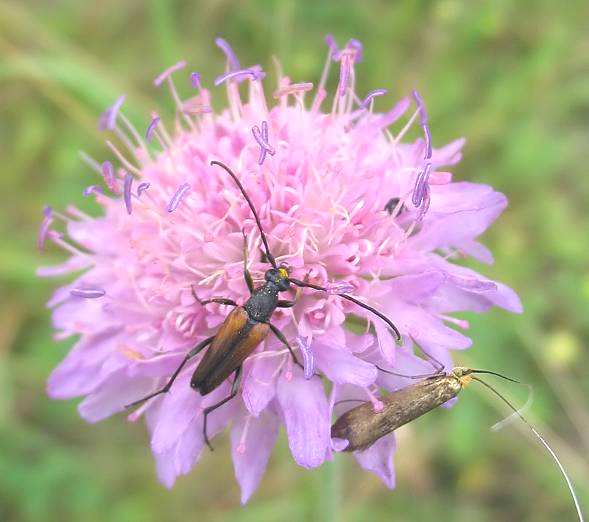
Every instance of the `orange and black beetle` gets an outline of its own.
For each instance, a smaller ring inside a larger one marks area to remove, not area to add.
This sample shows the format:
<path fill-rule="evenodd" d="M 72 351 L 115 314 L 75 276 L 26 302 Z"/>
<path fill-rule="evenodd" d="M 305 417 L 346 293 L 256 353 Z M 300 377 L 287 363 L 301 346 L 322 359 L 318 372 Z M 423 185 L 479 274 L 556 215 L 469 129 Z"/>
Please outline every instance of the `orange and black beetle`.
<path fill-rule="evenodd" d="M 209 345 L 210 347 L 196 368 L 191 379 L 191 387 L 204 396 L 216 389 L 234 372 L 235 376 L 230 394 L 222 400 L 204 410 L 203 434 L 205 442 L 212 449 L 207 433 L 207 418 L 210 413 L 230 400 L 237 394 L 241 378 L 243 362 L 265 338 L 271 330 L 289 350 L 295 362 L 300 365 L 288 341 L 276 326 L 272 325 L 269 321 L 275 309 L 293 307 L 294 301 L 278 299 L 279 292 L 289 291 L 291 283 L 299 287 L 305 287 L 327 292 L 326 288 L 290 277 L 286 266 L 278 266 L 271 252 L 257 213 L 247 193 L 235 174 L 225 164 L 213 160 L 210 164 L 220 166 L 232 177 L 249 205 L 259 229 L 267 258 L 272 267 L 265 272 L 265 283 L 260 287 L 255 289 L 251 275 L 247 268 L 247 243 L 244 235 L 244 277 L 251 295 L 243 306 L 239 306 L 235 301 L 225 298 L 212 298 L 201 301 L 193 291 L 195 299 L 203 305 L 213 302 L 236 307 L 226 318 L 215 335 L 204 340 L 189 352 L 164 387 L 129 405 L 133 407 L 160 394 L 167 392 L 187 362 Z M 374 313 L 388 324 L 400 339 L 399 332 L 395 326 L 386 316 L 348 294 L 336 294 Z"/>

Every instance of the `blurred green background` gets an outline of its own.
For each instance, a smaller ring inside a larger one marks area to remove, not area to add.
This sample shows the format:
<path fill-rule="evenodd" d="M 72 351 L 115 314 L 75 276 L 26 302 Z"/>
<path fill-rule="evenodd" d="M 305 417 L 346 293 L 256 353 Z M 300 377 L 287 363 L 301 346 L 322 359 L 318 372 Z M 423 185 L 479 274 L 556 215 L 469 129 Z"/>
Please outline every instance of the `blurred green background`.
<path fill-rule="evenodd" d="M 34 247 L 42 205 L 65 206 L 71 200 L 93 211 L 80 192 L 93 178 L 76 156 L 80 148 L 101 159 L 109 157 L 95 123 L 100 112 L 122 92 L 127 92 L 126 112 L 143 129 L 150 109 L 170 105 L 167 95 L 151 87 L 153 76 L 182 57 L 209 82 L 223 69 L 223 57 L 213 44 L 214 36 L 226 36 L 246 64 L 260 63 L 269 68 L 274 53 L 295 81 L 317 81 L 325 57 L 324 34 L 332 31 L 340 43 L 353 36 L 365 44 L 365 58 L 358 68 L 359 92 L 386 86 L 399 98 L 417 86 L 427 102 L 435 145 L 463 135 L 468 138 L 464 161 L 455 168 L 456 178 L 491 184 L 510 198 L 510 207 L 484 238 L 497 257 L 494 267 L 473 266 L 517 289 L 526 308 L 523 317 L 496 310 L 482 317 L 467 313 L 475 348 L 457 356 L 457 362 L 502 371 L 535 386 L 535 401 L 528 415 L 556 447 L 570 471 L 587 510 L 589 487 L 589 392 L 587 342 L 589 330 L 589 181 L 586 164 L 589 136 L 589 4 L 585 1 L 404 2 L 232 1 L 155 1 L 0 0 L 0 207 L 2 243 L 0 258 L 0 521 L 35 521 L 340 520 L 451 521 L 521 520 L 530 521 L 574 520 L 574 511 L 559 473 L 525 428 L 513 425 L 495 434 L 488 427 L 506 414 L 498 400 L 472 385 L 452 411 L 436 411 L 400 433 L 396 463 L 398 488 L 390 492 L 345 454 L 316 471 L 299 470 L 291 459 L 283 436 L 260 488 L 246 508 L 240 508 L 225 435 L 214 454 L 206 453 L 197 468 L 169 492 L 157 483 L 144 426 L 127 424 L 121 415 L 96 425 L 87 425 L 77 415 L 75 402 L 50 402 L 43 391 L 46 377 L 70 346 L 51 340 L 49 314 L 43 305 L 58 282 L 35 279 L 34 268 L 63 257 L 52 249 L 41 258 Z M 525 390 L 501 382 L 498 386 L 521 403 Z"/>

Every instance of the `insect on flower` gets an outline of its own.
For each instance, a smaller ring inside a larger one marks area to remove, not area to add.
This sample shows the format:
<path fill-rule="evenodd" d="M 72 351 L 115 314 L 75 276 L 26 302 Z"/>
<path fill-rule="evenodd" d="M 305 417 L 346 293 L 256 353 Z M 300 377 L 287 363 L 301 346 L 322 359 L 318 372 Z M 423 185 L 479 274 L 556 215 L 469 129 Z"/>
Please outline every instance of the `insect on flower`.
<path fill-rule="evenodd" d="M 325 64 L 318 83 L 294 82 L 280 71 L 273 87 L 260 65 L 241 64 L 229 44 L 220 38 L 215 41 L 225 55 L 225 68 L 215 80 L 192 71 L 177 88 L 175 81 L 189 62 L 179 61 L 157 76 L 156 86 L 168 89 L 175 106 L 173 126 L 164 112 L 147 114 L 139 130 L 129 119 L 121 96 L 103 114 L 100 127 L 109 133 L 106 145 L 113 156 L 101 162 L 82 153 L 83 162 L 98 176 L 103 189 L 87 191 L 97 205 L 97 216 L 70 205 L 44 211 L 37 246 L 62 249 L 67 256 L 62 263 L 38 269 L 40 277 L 71 276 L 50 298 L 56 339 L 75 339 L 75 345 L 50 375 L 46 390 L 53 399 L 84 398 L 77 409 L 87 422 L 99 422 L 175 380 L 168 392 L 144 403 L 127 416 L 129 421 L 145 421 L 159 479 L 167 488 L 197 464 L 209 438 L 229 430 L 233 465 L 245 504 L 259 485 L 282 426 L 295 463 L 306 468 L 317 468 L 334 453 L 330 435 L 332 403 L 325 389 L 352 386 L 378 404 L 379 391 L 377 363 L 408 374 L 425 365 L 422 353 L 450 369 L 453 350 L 469 348 L 468 323 L 453 316 L 456 311 L 483 312 L 495 306 L 518 313 L 523 309 L 514 290 L 454 261 L 471 257 L 490 264 L 493 255 L 478 239 L 507 206 L 507 197 L 485 185 L 453 181 L 449 169 L 461 159 L 462 137 L 440 148 L 434 126 L 424 130 L 426 142 L 407 138 L 414 123 L 428 124 L 423 100 L 403 97 L 383 112 L 375 111 L 374 97 L 385 93 L 382 87 L 361 94 L 355 66 L 363 54 L 360 42 L 351 39 L 340 49 L 330 37 Z M 243 228 L 251 256 L 245 267 L 274 296 L 250 295 L 243 276 Z M 283 309 L 278 306 L 282 284 L 296 290 L 296 306 Z M 258 224 L 233 179 L 219 169 L 233 167 L 258 216 Z M 279 328 L 305 368 L 301 370 L 267 323 Z M 202 414 L 231 394 L 232 384 L 239 394 L 209 416 Z M 328 89 L 330 73 L 339 63 L 338 89 Z M 368 450 L 379 463 L 384 458 L 377 443 Z M 392 473 L 392 465 L 378 475 L 386 482 Z M 203 352 L 182 363 L 199 345 Z M 231 378 L 241 368 L 241 386 Z M 208 420 L 207 441 L 203 435 L 205 416 Z M 421 206 L 411 203 L 417 190 Z M 227 104 L 213 104 L 221 94 Z M 211 170 L 210 160 L 223 161 Z"/>
<path fill-rule="evenodd" d="M 380 399 L 384 407 L 376 412 L 372 403 L 368 402 L 348 410 L 338 418 L 331 428 L 331 437 L 347 441 L 347 445 L 341 450 L 347 452 L 364 451 L 382 438 L 404 425 L 431 411 L 457 396 L 467 384 L 474 380 L 482 384 L 503 401 L 529 428 L 540 443 L 545 447 L 556 463 L 565 481 L 575 505 L 579 521 L 583 522 L 583 517 L 577 497 L 569 477 L 555 453 L 544 438 L 503 395 L 490 385 L 473 374 L 491 374 L 519 384 L 518 381 L 492 371 L 474 369 L 463 367 L 456 367 L 447 373 L 438 373 L 416 383 L 393 392 Z"/>
<path fill-rule="evenodd" d="M 265 272 L 265 283 L 258 288 L 254 288 L 253 279 L 247 267 L 247 241 L 244 233 L 244 278 L 251 295 L 244 305 L 240 306 L 232 299 L 217 297 L 202 300 L 193 292 L 195 299 L 203 306 L 209 303 L 217 303 L 235 307 L 225 320 L 216 334 L 202 341 L 187 354 L 164 387 L 130 404 L 128 408 L 134 407 L 160 394 L 167 393 L 185 365 L 209 345 L 210 347 L 196 368 L 190 381 L 190 386 L 204 396 L 210 393 L 218 387 L 233 373 L 235 374 L 230 393 L 227 397 L 204 409 L 203 436 L 208 448 L 213 449 L 207 434 L 207 419 L 209 414 L 235 397 L 238 391 L 241 380 L 243 362 L 265 338 L 271 330 L 276 336 L 289 350 L 296 364 L 302 367 L 283 333 L 269 321 L 276 308 L 288 308 L 294 306 L 295 301 L 278 299 L 279 292 L 289 291 L 291 283 L 299 287 L 305 287 L 320 291 L 329 292 L 328 288 L 290 277 L 287 265 L 279 266 L 271 252 L 257 212 L 250 198 L 234 172 L 222 162 L 212 160 L 211 164 L 223 168 L 234 180 L 250 208 L 257 224 L 264 247 L 266 257 L 272 267 Z M 392 329 L 400 341 L 400 335 L 398 329 L 388 318 L 372 307 L 345 293 L 334 294 L 353 302 L 377 315 Z"/>

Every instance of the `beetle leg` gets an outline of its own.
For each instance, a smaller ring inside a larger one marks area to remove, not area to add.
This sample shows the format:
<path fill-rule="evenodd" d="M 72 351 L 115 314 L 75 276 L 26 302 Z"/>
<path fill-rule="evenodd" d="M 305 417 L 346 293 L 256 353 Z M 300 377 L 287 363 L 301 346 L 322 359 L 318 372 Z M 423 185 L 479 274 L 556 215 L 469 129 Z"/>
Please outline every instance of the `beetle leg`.
<path fill-rule="evenodd" d="M 268 322 L 268 324 L 273 332 L 276 336 L 289 350 L 294 362 L 303 369 L 305 368 L 302 365 L 298 360 L 292 348 L 285 337 L 282 333 L 277 327 L 272 324 Z"/>
<path fill-rule="evenodd" d="M 251 295 L 254 291 L 254 286 L 252 277 L 248 269 L 248 253 L 247 238 L 242 228 L 243 242 L 243 246 L 244 268 L 244 278 L 248 287 Z"/>
<path fill-rule="evenodd" d="M 288 308 L 293 307 L 296 303 L 296 301 L 284 300 L 278 300 L 277 305 L 278 308 Z"/>
<path fill-rule="evenodd" d="M 207 423 L 208 415 L 221 406 L 235 397 L 238 391 L 241 382 L 242 372 L 242 366 L 239 366 L 235 372 L 235 376 L 234 380 L 232 384 L 231 391 L 229 395 L 217 403 L 204 409 L 203 414 L 204 414 L 203 427 L 203 435 L 205 442 L 211 451 L 213 451 L 213 448 L 208 437 L 207 430 Z"/>
<path fill-rule="evenodd" d="M 232 306 L 238 306 L 236 302 L 230 299 L 226 298 L 221 298 L 213 297 L 215 298 L 211 298 L 204 300 L 198 302 L 203 306 L 209 303 L 215 303 Z"/>
<path fill-rule="evenodd" d="M 125 408 L 129 409 L 134 407 L 160 394 L 167 393 L 183 368 L 189 360 L 195 356 L 213 341 L 214 337 L 213 335 L 200 343 L 188 353 L 163 388 L 144 397 L 125 406 Z"/>
<path fill-rule="evenodd" d="M 215 297 L 203 300 L 200 299 L 196 293 L 194 286 L 195 285 L 191 285 L 191 291 L 193 296 L 198 303 L 204 306 L 205 305 L 212 302 L 220 304 L 228 305 L 233 306 L 238 306 L 236 302 L 230 299 L 226 298 L 219 297 Z"/>

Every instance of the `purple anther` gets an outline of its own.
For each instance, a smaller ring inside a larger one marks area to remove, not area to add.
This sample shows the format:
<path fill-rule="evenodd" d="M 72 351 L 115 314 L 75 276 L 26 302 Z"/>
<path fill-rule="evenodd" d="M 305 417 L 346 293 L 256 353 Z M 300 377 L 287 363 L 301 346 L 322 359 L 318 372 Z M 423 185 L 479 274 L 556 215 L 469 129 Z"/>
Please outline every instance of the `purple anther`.
<path fill-rule="evenodd" d="M 425 144 L 426 148 L 425 152 L 425 156 L 424 158 L 426 161 L 431 159 L 432 155 L 431 135 L 429 125 L 427 124 L 423 124 L 425 125 L 422 125 L 423 130 L 425 139 Z"/>
<path fill-rule="evenodd" d="M 116 187 L 113 167 L 110 161 L 104 161 L 101 166 L 102 175 L 107 186 L 112 192 Z"/>
<path fill-rule="evenodd" d="M 230 70 L 237 70 L 241 69 L 240 64 L 233 50 L 226 40 L 220 37 L 215 39 L 215 43 L 223 52 L 225 54 L 230 66 Z"/>
<path fill-rule="evenodd" d="M 70 294 L 75 297 L 90 299 L 94 299 L 102 297 L 106 294 L 105 290 L 97 288 L 96 289 L 86 288 L 75 288 L 70 290 Z"/>
<path fill-rule="evenodd" d="M 167 210 L 170 213 L 174 212 L 182 201 L 185 196 L 190 190 L 190 185 L 187 183 L 183 183 L 185 184 L 180 185 L 175 193 L 172 197 L 168 205 Z"/>
<path fill-rule="evenodd" d="M 116 123 L 116 119 L 120 110 L 120 109 L 124 102 L 126 96 L 123 94 L 109 107 L 102 113 L 99 119 L 98 128 L 101 131 L 111 131 L 115 129 Z"/>
<path fill-rule="evenodd" d="M 131 192 L 133 180 L 133 175 L 130 173 L 126 173 L 124 180 L 124 187 L 123 194 L 125 206 L 128 214 L 132 214 L 132 209 Z"/>
<path fill-rule="evenodd" d="M 415 183 L 412 198 L 412 202 L 415 207 L 419 207 L 422 201 L 423 195 L 424 186 L 423 181 L 425 170 L 423 169 L 418 172 Z"/>
<path fill-rule="evenodd" d="M 146 137 L 147 142 L 151 142 L 155 130 L 160 121 L 160 117 L 156 115 L 155 115 L 150 122 L 146 131 L 145 137 Z"/>
<path fill-rule="evenodd" d="M 235 80 L 240 81 L 244 80 L 248 76 L 255 80 L 261 78 L 263 73 L 257 71 L 252 68 L 242 69 L 228 72 L 224 74 L 217 77 L 214 82 L 214 86 L 218 86 L 226 81 L 231 80 Z"/>
<path fill-rule="evenodd" d="M 139 184 L 137 188 L 137 196 L 139 199 L 144 191 L 145 191 L 150 187 L 150 183 L 148 182 L 143 182 Z"/>
<path fill-rule="evenodd" d="M 262 66 L 260 64 L 256 64 L 249 67 L 249 70 L 253 71 L 255 75 L 255 80 L 261 80 L 265 78 L 266 74 L 263 70 Z"/>
<path fill-rule="evenodd" d="M 366 109 L 368 108 L 372 100 L 376 97 L 385 95 L 388 91 L 387 89 L 381 88 L 382 89 L 377 89 L 369 91 L 369 92 L 362 102 L 361 101 L 360 107 Z"/>
<path fill-rule="evenodd" d="M 429 206 L 431 202 L 431 199 L 430 194 L 431 194 L 429 186 L 426 180 L 425 187 L 425 193 L 423 196 L 423 201 L 419 210 L 419 221 L 423 220 L 422 219 L 426 214 L 429 209 Z"/>
<path fill-rule="evenodd" d="M 430 188 L 426 181 L 424 188 L 424 192 L 416 220 L 417 222 L 421 222 L 423 218 L 429 209 L 431 200 L 430 195 Z"/>
<path fill-rule="evenodd" d="M 420 171 L 416 179 L 416 180 L 412 197 L 412 202 L 415 207 L 420 207 L 424 199 L 425 193 L 428 188 L 428 180 L 430 171 L 432 166 L 431 163 L 427 163 L 424 168 L 424 169 Z"/>
<path fill-rule="evenodd" d="M 308 339 L 300 336 L 296 336 L 296 341 L 301 351 L 302 356 L 303 360 L 304 374 L 305 379 L 309 380 L 313 377 L 314 373 L 315 366 L 314 361 L 314 355 Z"/>
<path fill-rule="evenodd" d="M 425 161 L 426 160 L 430 159 L 432 155 L 431 135 L 428 123 L 428 116 L 427 111 L 425 105 L 421 96 L 417 90 L 413 90 L 412 95 L 414 99 L 418 109 L 419 117 L 419 123 L 423 130 L 425 138 L 426 145 L 426 149 L 424 157 Z"/>
<path fill-rule="evenodd" d="M 357 63 L 361 61 L 362 61 L 363 55 L 363 46 L 361 42 L 359 40 L 355 39 L 351 39 L 347 42 L 346 47 L 355 51 L 355 55 L 354 60 Z"/>
<path fill-rule="evenodd" d="M 428 115 L 426 110 L 425 105 L 421 96 L 417 90 L 413 90 L 412 95 L 414 99 L 417 106 L 419 112 L 420 124 L 422 126 L 427 125 L 428 121 Z"/>
<path fill-rule="evenodd" d="M 329 48 L 330 54 L 331 59 L 335 61 L 339 60 L 339 50 L 336 42 L 332 34 L 327 34 L 325 37 L 325 42 Z"/>
<path fill-rule="evenodd" d="M 95 185 L 90 185 L 83 190 L 83 196 L 86 197 L 90 196 L 92 194 L 103 194 L 104 192 L 103 188 L 101 186 Z"/>
<path fill-rule="evenodd" d="M 196 72 L 192 72 L 190 76 L 191 85 L 193 88 L 197 88 L 200 89 L 201 87 L 201 77 L 200 73 Z"/>
<path fill-rule="evenodd" d="M 172 74 L 177 71 L 183 69 L 186 65 L 186 61 L 182 60 L 171 66 L 165 70 L 156 77 L 153 82 L 156 87 L 160 87 L 165 80 Z"/>
<path fill-rule="evenodd" d="M 268 125 L 266 121 L 262 121 L 261 129 L 257 126 L 255 124 L 252 128 L 252 133 L 255 139 L 260 147 L 260 153 L 258 161 L 259 165 L 262 165 L 268 152 L 272 157 L 275 153 L 275 149 L 268 143 Z"/>
<path fill-rule="evenodd" d="M 37 242 L 37 246 L 40 251 L 44 250 L 44 248 L 48 233 L 53 220 L 51 207 L 45 206 L 43 210 L 43 219 L 40 226 L 38 236 Z"/>
<path fill-rule="evenodd" d="M 326 292 L 330 295 L 337 295 L 345 293 L 349 293 L 354 292 L 355 288 L 350 282 L 346 281 L 335 281 L 327 283 L 326 287 Z"/>

